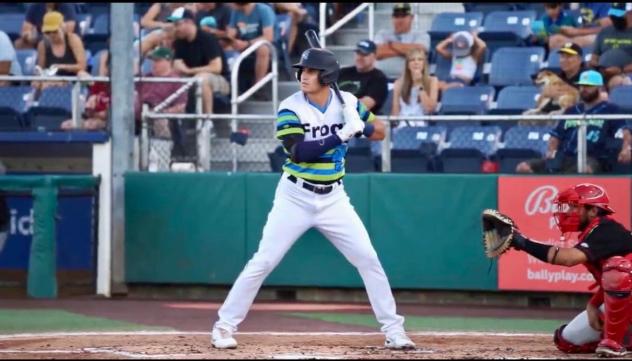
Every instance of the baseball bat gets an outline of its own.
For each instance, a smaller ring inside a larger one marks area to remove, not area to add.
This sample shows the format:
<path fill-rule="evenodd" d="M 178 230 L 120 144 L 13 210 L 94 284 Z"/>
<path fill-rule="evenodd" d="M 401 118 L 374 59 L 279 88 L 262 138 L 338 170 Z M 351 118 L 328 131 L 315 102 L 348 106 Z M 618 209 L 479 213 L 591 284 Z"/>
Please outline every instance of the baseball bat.
<path fill-rule="evenodd" d="M 312 29 L 310 29 L 305 32 L 305 35 L 310 46 L 310 47 L 315 48 L 322 48 L 319 38 L 318 34 Z M 338 86 L 336 82 L 335 82 L 331 85 L 334 90 L 335 95 L 343 106 L 344 108 L 345 103 L 341 94 Z"/>

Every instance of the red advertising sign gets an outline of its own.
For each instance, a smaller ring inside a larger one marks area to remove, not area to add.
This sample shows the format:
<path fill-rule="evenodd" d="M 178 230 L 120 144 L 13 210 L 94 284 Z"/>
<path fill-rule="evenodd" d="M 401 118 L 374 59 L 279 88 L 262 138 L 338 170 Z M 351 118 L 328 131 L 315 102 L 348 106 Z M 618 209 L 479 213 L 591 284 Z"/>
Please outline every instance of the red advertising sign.
<path fill-rule="evenodd" d="M 630 229 L 631 219 L 631 180 L 624 178 L 550 177 L 509 177 L 499 177 L 498 199 L 500 211 L 512 217 L 524 235 L 535 241 L 565 247 L 573 247 L 577 242 L 577 233 L 568 239 L 562 239 L 553 216 L 554 206 L 553 202 L 559 192 L 574 185 L 587 182 L 602 186 L 609 196 L 611 208 L 615 210 L 614 218 Z M 583 265 L 568 267 L 545 263 L 523 252 L 512 250 L 500 257 L 498 274 L 499 290 L 567 291 L 590 292 L 588 288 L 595 280 Z"/>

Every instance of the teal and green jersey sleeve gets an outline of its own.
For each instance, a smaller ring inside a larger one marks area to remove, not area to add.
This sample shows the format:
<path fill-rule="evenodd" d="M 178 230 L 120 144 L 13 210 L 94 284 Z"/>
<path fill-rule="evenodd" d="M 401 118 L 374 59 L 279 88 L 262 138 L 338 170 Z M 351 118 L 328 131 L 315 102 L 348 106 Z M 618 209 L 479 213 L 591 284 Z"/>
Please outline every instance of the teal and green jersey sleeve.
<path fill-rule="evenodd" d="M 281 139 L 283 137 L 287 135 L 295 134 L 300 135 L 304 135 L 304 130 L 300 121 L 297 115 L 292 111 L 288 109 L 281 109 L 278 113 L 276 123 L 276 135 L 277 139 Z"/>
<path fill-rule="evenodd" d="M 357 110 L 359 114 L 361 119 L 365 122 L 369 122 L 369 123 L 374 121 L 376 117 L 375 116 L 372 112 L 368 110 L 364 104 L 358 99 L 357 104 Z"/>

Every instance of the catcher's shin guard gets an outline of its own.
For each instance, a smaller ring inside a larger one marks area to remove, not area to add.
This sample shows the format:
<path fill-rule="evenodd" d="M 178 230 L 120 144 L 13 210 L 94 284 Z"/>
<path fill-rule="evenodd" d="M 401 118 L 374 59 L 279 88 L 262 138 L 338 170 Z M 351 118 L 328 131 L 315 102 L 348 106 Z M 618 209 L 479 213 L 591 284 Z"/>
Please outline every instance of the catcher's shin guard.
<path fill-rule="evenodd" d="M 604 304 L 605 304 L 603 337 L 597 349 L 598 353 L 606 355 L 621 356 L 627 352 L 623 346 L 624 338 L 629 327 L 632 314 L 632 263 L 629 259 L 619 256 L 615 256 L 608 259 L 603 266 L 602 281 L 602 286 L 604 290 Z"/>
<path fill-rule="evenodd" d="M 562 333 L 567 324 L 562 325 L 562 326 L 555 330 L 554 337 L 554 342 L 557 348 L 561 351 L 567 353 L 594 353 L 596 349 L 599 342 L 597 341 L 584 344 L 580 345 L 576 345 L 571 343 L 562 337 Z"/>

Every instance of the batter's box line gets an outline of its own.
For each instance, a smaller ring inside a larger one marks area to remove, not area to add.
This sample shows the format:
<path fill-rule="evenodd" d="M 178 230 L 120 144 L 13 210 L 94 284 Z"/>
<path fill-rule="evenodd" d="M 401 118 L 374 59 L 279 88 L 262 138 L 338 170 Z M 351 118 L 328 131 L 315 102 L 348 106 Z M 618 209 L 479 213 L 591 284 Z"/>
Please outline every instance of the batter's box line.
<path fill-rule="evenodd" d="M 211 331 L 205 332 L 165 331 L 125 331 L 121 332 L 117 331 L 105 331 L 103 332 L 56 332 L 32 333 L 8 334 L 0 335 L 0 340 L 8 340 L 22 338 L 70 337 L 97 336 L 167 336 L 171 335 L 184 336 L 190 336 L 209 335 Z M 495 332 L 474 332 L 470 331 L 460 332 L 426 331 L 408 332 L 410 336 L 431 336 L 454 337 L 474 336 L 517 337 L 551 337 L 550 333 L 525 333 Z M 361 337 L 383 335 L 383 332 L 285 332 L 261 331 L 259 332 L 236 332 L 235 335 L 274 336 L 357 336 Z"/>

